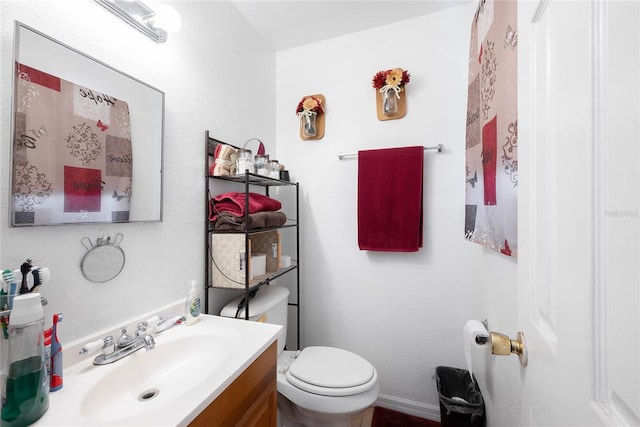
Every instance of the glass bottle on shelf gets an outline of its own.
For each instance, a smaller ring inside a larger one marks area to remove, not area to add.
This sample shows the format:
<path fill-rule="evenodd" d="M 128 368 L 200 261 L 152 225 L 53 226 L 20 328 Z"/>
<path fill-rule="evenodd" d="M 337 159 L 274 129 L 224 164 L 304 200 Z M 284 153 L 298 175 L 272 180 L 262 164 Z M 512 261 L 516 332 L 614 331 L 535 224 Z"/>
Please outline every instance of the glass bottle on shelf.
<path fill-rule="evenodd" d="M 269 155 L 263 155 L 257 154 L 255 157 L 255 169 L 257 174 L 263 176 L 269 176 L 270 174 L 268 163 L 269 159 Z"/>
<path fill-rule="evenodd" d="M 251 173 L 255 173 L 254 162 L 253 158 L 252 151 L 247 149 L 240 149 L 239 151 L 237 163 L 237 174 L 242 175 L 247 171 Z"/>
<path fill-rule="evenodd" d="M 280 177 L 280 166 L 278 160 L 269 160 L 268 165 L 269 163 L 269 176 L 272 178 L 279 179 Z"/>

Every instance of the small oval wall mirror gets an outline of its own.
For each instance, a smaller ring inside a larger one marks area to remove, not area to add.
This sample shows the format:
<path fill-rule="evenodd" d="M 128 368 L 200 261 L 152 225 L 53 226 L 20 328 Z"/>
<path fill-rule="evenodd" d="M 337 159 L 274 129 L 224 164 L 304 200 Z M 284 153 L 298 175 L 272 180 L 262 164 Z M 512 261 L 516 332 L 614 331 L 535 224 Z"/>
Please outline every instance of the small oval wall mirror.
<path fill-rule="evenodd" d="M 117 233 L 113 241 L 108 237 L 103 234 L 97 238 L 95 246 L 88 237 L 81 238 L 81 242 L 87 250 L 81 261 L 81 270 L 84 277 L 88 280 L 97 283 L 103 283 L 113 279 L 121 272 L 124 267 L 125 261 L 125 253 L 119 245 L 123 238 L 122 233 Z"/>

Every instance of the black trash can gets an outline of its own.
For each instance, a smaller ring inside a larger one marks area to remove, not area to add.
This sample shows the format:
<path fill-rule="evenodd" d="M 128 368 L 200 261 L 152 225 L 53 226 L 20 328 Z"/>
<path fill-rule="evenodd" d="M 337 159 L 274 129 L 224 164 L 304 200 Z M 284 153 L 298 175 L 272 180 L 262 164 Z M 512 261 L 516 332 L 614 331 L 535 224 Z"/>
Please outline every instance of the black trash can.
<path fill-rule="evenodd" d="M 468 370 L 442 366 L 436 367 L 436 376 L 442 427 L 484 427 L 486 423 L 485 408 L 483 397 L 476 382 L 472 381 Z"/>

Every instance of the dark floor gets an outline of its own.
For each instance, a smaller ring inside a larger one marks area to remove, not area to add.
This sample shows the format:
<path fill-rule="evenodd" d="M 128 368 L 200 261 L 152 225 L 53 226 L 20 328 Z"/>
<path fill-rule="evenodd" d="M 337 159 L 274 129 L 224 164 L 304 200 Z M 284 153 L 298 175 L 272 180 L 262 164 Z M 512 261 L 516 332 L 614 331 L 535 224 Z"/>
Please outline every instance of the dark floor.
<path fill-rule="evenodd" d="M 351 418 L 350 423 L 350 427 L 441 427 L 441 423 L 402 413 L 379 407 L 370 407 L 364 412 Z"/>
<path fill-rule="evenodd" d="M 442 425 L 438 422 L 429 420 L 410 415 L 405 414 L 379 407 L 375 407 L 374 410 L 371 427 L 439 427 Z"/>

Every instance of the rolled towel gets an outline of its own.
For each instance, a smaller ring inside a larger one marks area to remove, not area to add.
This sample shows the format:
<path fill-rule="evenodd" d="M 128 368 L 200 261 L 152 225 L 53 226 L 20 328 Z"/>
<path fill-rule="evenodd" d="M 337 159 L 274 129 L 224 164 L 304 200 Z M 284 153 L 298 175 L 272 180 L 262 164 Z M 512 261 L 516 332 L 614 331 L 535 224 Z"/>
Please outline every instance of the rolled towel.
<path fill-rule="evenodd" d="M 235 166 L 233 161 L 232 156 L 236 154 L 238 150 L 228 145 L 224 144 L 218 144 L 216 147 L 214 156 L 215 160 L 213 164 L 211 164 L 210 169 L 210 174 L 214 176 L 221 176 L 232 175 L 235 171 Z"/>

